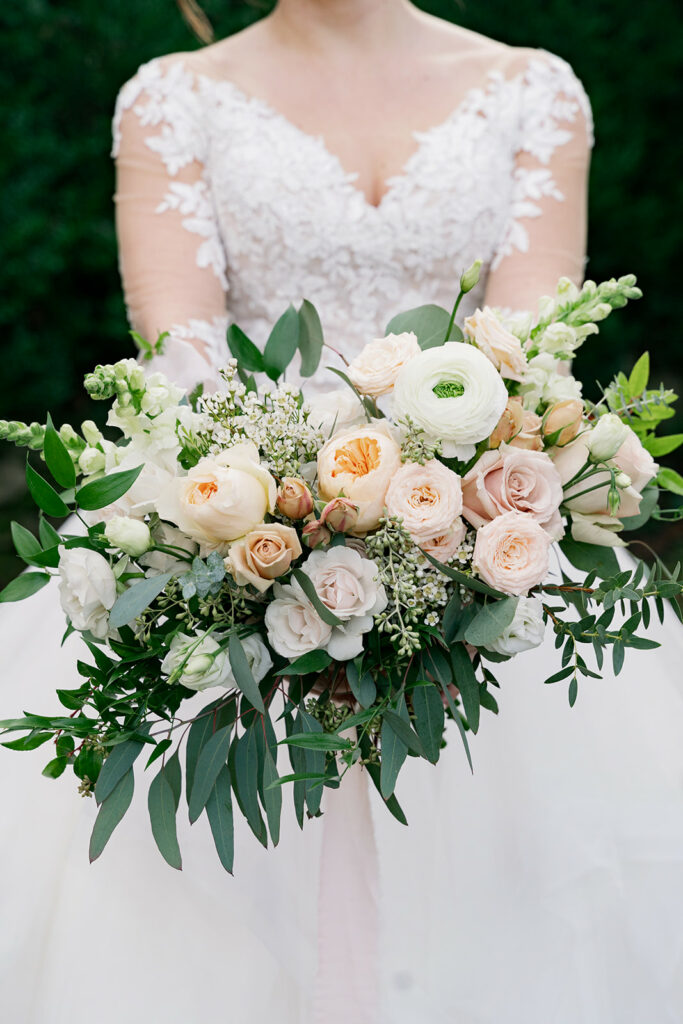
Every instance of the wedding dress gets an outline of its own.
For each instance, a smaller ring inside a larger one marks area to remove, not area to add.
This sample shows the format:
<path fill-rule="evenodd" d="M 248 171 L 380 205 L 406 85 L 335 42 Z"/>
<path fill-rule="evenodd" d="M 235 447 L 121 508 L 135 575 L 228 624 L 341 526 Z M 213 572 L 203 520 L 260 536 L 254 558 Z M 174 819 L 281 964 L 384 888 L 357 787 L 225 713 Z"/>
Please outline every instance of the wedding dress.
<path fill-rule="evenodd" d="M 631 652 L 620 677 L 584 681 L 572 711 L 563 685 L 541 686 L 555 660 L 551 642 L 500 667 L 500 716 L 486 715 L 471 744 L 475 774 L 469 772 L 459 737 L 451 733 L 437 767 L 410 758 L 396 791 L 411 825 L 397 824 L 360 771 L 324 797 L 325 814 L 299 830 L 291 813 L 284 814 L 280 847 L 265 852 L 239 820 L 234 879 L 221 869 L 204 819 L 190 830 L 180 809 L 179 830 L 185 870 L 174 873 L 158 856 L 149 827 L 141 766 L 133 805 L 99 861 L 87 865 L 88 838 L 96 812 L 93 800 L 79 800 L 70 773 L 56 783 L 40 777 L 46 749 L 20 754 L 0 749 L 0 984 L 3 1018 L 21 1024 L 211 1021 L 290 1024 L 348 1021 L 339 989 L 359 990 L 357 1024 L 670 1024 L 683 1020 L 683 706 L 677 687 L 683 646 L 676 622 L 649 630 L 666 645 L 656 652 Z M 225 326 L 234 321 L 259 345 L 289 302 L 314 301 L 329 343 L 351 357 L 399 311 L 431 301 L 450 308 L 461 270 L 482 257 L 482 281 L 462 302 L 461 317 L 482 303 L 527 308 L 563 274 L 580 279 L 583 272 L 586 173 L 591 136 L 590 109 L 581 85 L 567 65 L 549 53 L 501 49 L 498 61 L 463 63 L 463 99 L 442 123 L 414 134 L 416 150 L 373 207 L 320 136 L 309 135 L 264 101 L 213 75 L 207 51 L 155 60 L 141 68 L 119 95 L 114 125 L 121 268 L 132 325 L 149 339 L 169 328 L 167 352 L 156 364 L 184 384 L 213 383 L 226 354 Z M 1 716 L 56 710 L 55 687 L 74 685 L 78 638 L 59 648 L 64 619 L 50 587 L 24 604 L 0 608 Z M 344 955 L 326 969 L 327 990 L 316 981 L 319 952 L 341 941 Z M 376 963 L 362 962 L 366 928 L 377 928 Z M 336 378 L 321 369 L 310 388 L 336 387 Z"/>

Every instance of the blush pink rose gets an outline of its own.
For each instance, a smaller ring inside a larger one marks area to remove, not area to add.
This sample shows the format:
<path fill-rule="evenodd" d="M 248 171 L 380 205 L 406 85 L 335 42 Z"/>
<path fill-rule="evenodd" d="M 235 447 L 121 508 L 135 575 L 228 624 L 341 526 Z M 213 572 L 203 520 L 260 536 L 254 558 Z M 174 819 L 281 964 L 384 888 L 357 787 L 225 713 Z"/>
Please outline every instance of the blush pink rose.
<path fill-rule="evenodd" d="M 421 545 L 450 530 L 462 511 L 462 494 L 460 477 L 438 460 L 432 459 L 423 465 L 416 463 L 404 463 L 394 474 L 387 491 L 385 501 L 387 514 L 402 518 L 404 527 L 417 545 Z"/>
<path fill-rule="evenodd" d="M 478 530 L 472 563 L 483 580 L 495 589 L 510 595 L 526 595 L 531 588 L 541 582 L 547 576 L 549 565 L 549 551 L 552 541 L 550 536 L 531 515 L 512 511 L 497 517 Z"/>
<path fill-rule="evenodd" d="M 506 512 L 515 511 L 529 514 L 557 541 L 564 531 L 559 509 L 563 496 L 562 480 L 550 457 L 542 452 L 511 447 L 504 444 L 497 450 L 485 452 L 463 479 L 463 515 L 476 529 Z"/>
<path fill-rule="evenodd" d="M 458 517 L 448 531 L 432 538 L 421 545 L 424 551 L 441 562 L 446 562 L 457 554 L 465 538 L 466 532 L 466 526 L 462 519 Z"/>

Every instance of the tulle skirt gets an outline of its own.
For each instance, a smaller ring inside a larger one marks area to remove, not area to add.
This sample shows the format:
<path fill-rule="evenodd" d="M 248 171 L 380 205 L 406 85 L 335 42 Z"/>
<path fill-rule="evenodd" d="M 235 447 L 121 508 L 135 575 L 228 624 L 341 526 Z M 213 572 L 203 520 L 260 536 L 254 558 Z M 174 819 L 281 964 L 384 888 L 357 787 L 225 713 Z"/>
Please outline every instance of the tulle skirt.
<path fill-rule="evenodd" d="M 333 1008 L 313 1010 L 321 927 L 335 934 L 335 920 L 319 922 L 318 905 L 324 832 L 334 814 L 340 850 L 336 895 L 343 906 L 346 885 L 357 890 L 363 849 L 348 844 L 357 833 L 354 800 L 370 808 L 365 826 L 377 849 L 379 953 L 375 966 L 382 1012 L 366 1018 L 384 1024 L 663 1024 L 683 1021 L 683 630 L 670 613 L 647 633 L 665 644 L 658 651 L 630 651 L 621 676 L 582 681 L 576 706 L 569 709 L 565 684 L 541 685 L 558 662 L 551 643 L 498 667 L 500 715 L 484 714 L 479 734 L 471 739 L 474 773 L 470 772 L 458 734 L 453 730 L 437 767 L 411 758 L 401 774 L 397 794 L 410 823 L 407 829 L 392 818 L 363 774 L 346 793 L 325 790 L 322 815 L 299 830 L 287 794 L 280 846 L 265 852 L 237 816 L 235 876 L 226 875 L 218 862 L 205 818 L 189 829 L 183 800 L 178 816 L 184 870 L 176 873 L 159 857 L 149 827 L 142 762 L 136 768 L 137 791 L 132 806 L 97 863 L 88 864 L 88 840 L 96 813 L 94 800 L 79 798 L 71 772 L 54 782 L 40 776 L 47 747 L 23 754 L 0 748 L 0 987 L 4 1019 L 19 1024 L 96 1024 L 203 1021 L 297 1024 L 336 1020 Z M 20 605 L 0 606 L 0 717 L 59 710 L 54 689 L 77 685 L 74 663 L 82 645 L 76 636 L 58 648 L 65 622 L 51 586 Z M 353 984 L 354 946 L 362 948 L 367 915 L 361 905 L 337 965 L 341 981 Z"/>

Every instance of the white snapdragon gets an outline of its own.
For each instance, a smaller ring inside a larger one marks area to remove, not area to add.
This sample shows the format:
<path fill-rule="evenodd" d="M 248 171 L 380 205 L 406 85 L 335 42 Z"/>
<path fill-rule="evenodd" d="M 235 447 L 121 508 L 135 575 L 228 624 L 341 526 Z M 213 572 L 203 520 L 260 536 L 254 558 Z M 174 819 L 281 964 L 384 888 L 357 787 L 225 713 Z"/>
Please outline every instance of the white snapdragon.
<path fill-rule="evenodd" d="M 541 404 L 553 404 L 560 401 L 580 398 L 582 389 L 581 383 L 571 376 L 558 372 L 561 364 L 551 353 L 543 352 L 531 359 L 528 364 L 519 391 L 524 400 L 525 409 L 535 412 Z"/>

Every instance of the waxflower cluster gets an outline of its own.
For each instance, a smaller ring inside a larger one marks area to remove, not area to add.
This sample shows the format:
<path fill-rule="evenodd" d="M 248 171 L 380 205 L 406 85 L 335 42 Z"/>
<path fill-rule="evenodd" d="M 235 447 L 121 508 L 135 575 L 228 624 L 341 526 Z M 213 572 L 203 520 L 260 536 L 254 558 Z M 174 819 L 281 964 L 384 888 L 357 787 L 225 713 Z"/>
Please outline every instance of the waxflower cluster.
<path fill-rule="evenodd" d="M 508 316 L 486 305 L 456 324 L 457 305 L 478 279 L 479 262 L 464 272 L 452 312 L 433 305 L 400 314 L 325 386 L 318 364 L 326 342 L 312 304 L 288 308 L 261 351 L 238 329 L 227 331 L 231 352 L 217 393 L 195 396 L 129 358 L 94 370 L 84 381 L 91 398 L 111 403 L 104 431 L 88 420 L 79 428 L 0 421 L 0 436 L 41 453 L 52 483 L 30 465 L 26 481 L 42 512 L 39 536 L 13 527 L 15 546 L 30 569 L 0 594 L 2 601 L 27 598 L 55 577 L 69 632 L 81 634 L 95 663 L 78 662 L 84 685 L 58 694 L 71 717 L 24 716 L 0 727 L 27 731 L 26 747 L 54 736 L 56 755 L 45 770 L 55 777 L 71 765 L 84 792 L 102 804 L 90 852 L 98 857 L 132 788 L 132 766 L 143 745 L 160 764 L 148 798 L 154 837 L 167 862 L 180 867 L 174 816 L 182 770 L 175 739 L 187 731 L 186 768 L 190 820 L 206 812 L 222 862 L 232 870 L 232 797 L 259 841 L 278 840 L 283 783 L 292 782 L 298 821 L 318 815 L 323 787 L 336 785 L 356 762 L 366 767 L 391 812 L 402 817 L 393 789 L 408 752 L 436 762 L 451 719 L 464 740 L 478 729 L 481 708 L 497 711 L 495 664 L 541 645 L 549 633 L 558 651 L 558 671 L 548 682 L 568 679 L 570 704 L 576 700 L 579 676 L 593 678 L 580 645 L 588 645 L 600 667 L 607 646 L 619 667 L 626 647 L 648 647 L 636 630 L 649 620 L 649 606 L 680 595 L 679 576 L 654 570 L 621 571 L 612 549 L 650 517 L 675 518 L 678 510 L 660 507 L 660 490 L 683 494 L 683 479 L 654 460 L 676 445 L 655 431 L 670 414 L 673 393 L 648 388 L 647 356 L 613 383 L 596 405 L 586 401 L 568 363 L 609 312 L 640 296 L 633 277 L 578 288 L 563 278 L 554 296 L 540 299 L 538 314 Z M 302 376 L 319 372 L 315 393 L 283 379 L 297 340 Z M 612 623 L 619 601 L 632 608 L 628 620 Z M 200 712 L 188 702 L 201 692 L 211 700 Z M 283 745 L 289 748 L 290 772 L 278 770 Z M 47 521 L 74 513 L 59 532 Z"/>

